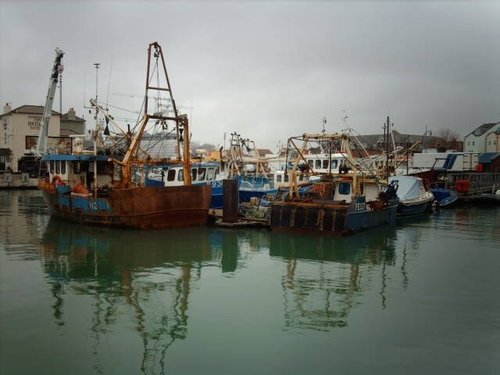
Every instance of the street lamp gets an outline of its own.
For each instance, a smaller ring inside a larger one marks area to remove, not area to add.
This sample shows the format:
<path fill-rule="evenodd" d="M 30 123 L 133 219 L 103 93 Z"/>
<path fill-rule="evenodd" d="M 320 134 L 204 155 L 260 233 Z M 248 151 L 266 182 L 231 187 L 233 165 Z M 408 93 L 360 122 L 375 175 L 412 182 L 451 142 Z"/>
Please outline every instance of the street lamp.
<path fill-rule="evenodd" d="M 423 154 L 425 149 L 424 140 L 426 135 L 432 136 L 432 130 L 429 129 L 428 131 L 427 126 L 426 124 L 426 129 L 423 135 L 422 136 L 422 142 L 421 140 L 422 146 L 422 152 Z"/>

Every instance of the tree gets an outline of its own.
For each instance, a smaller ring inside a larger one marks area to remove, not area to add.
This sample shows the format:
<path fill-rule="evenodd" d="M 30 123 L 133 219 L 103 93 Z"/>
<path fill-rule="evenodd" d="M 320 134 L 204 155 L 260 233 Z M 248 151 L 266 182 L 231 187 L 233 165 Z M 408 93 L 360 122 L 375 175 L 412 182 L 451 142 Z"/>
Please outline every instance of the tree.
<path fill-rule="evenodd" d="M 440 138 L 445 142 L 447 143 L 452 142 L 457 142 L 460 137 L 460 135 L 456 132 L 448 128 L 443 128 L 438 130 L 437 135 Z"/>
<path fill-rule="evenodd" d="M 460 134 L 448 128 L 442 128 L 437 131 L 437 135 L 440 139 L 440 141 L 438 141 L 440 146 L 438 151 L 445 151 L 448 149 L 457 149 L 459 145 Z"/>

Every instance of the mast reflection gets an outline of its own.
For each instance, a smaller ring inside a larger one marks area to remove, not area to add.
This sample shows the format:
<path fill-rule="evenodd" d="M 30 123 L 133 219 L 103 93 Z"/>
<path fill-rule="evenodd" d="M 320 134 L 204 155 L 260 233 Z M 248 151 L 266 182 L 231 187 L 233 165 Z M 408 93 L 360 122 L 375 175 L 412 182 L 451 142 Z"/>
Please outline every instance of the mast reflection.
<path fill-rule="evenodd" d="M 99 357 L 101 338 L 112 330 L 118 315 L 128 312 L 134 316 L 135 331 L 140 335 L 143 348 L 140 370 L 144 373 L 166 373 L 166 351 L 177 340 L 186 338 L 187 332 L 189 297 L 193 284 L 199 283 L 201 267 L 219 266 L 222 260 L 229 259 L 229 264 L 221 268 L 235 269 L 235 255 L 228 250 L 223 256 L 217 233 L 204 228 L 170 231 L 139 231 L 89 227 L 51 219 L 41 241 L 43 266 L 48 277 L 54 299 L 53 314 L 56 324 L 63 328 L 65 324 L 65 297 L 69 292 L 91 296 L 92 316 L 89 325 L 93 340 L 94 368 L 96 372 L 101 372 L 103 368 Z"/>
<path fill-rule="evenodd" d="M 385 265 L 395 265 L 395 231 L 390 228 L 382 230 L 366 232 L 359 236 L 343 237 L 327 237 L 293 236 L 281 234 L 272 237 L 270 252 L 271 256 L 280 257 L 286 260 L 286 271 L 282 278 L 282 285 L 285 323 L 287 327 L 327 331 L 335 327 L 343 327 L 347 325 L 347 316 L 355 304 L 355 296 L 363 289 L 363 283 L 370 283 L 370 275 L 364 272 L 374 265 L 381 266 L 382 277 L 381 296 L 383 306 L 385 302 L 385 283 L 384 279 Z"/>

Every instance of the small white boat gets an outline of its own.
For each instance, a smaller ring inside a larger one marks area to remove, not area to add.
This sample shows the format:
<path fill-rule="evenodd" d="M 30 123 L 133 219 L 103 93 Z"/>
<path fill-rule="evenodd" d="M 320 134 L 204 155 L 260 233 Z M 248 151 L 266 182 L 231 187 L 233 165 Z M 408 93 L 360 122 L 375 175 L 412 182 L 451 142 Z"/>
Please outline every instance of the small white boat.
<path fill-rule="evenodd" d="M 397 195 L 399 199 L 398 208 L 397 212 L 398 216 L 404 216 L 420 214 L 429 210 L 434 199 L 434 196 L 430 190 L 426 188 L 423 181 L 420 177 L 412 176 L 392 176 L 388 178 L 389 182 L 395 182 L 398 186 L 397 191 Z"/>

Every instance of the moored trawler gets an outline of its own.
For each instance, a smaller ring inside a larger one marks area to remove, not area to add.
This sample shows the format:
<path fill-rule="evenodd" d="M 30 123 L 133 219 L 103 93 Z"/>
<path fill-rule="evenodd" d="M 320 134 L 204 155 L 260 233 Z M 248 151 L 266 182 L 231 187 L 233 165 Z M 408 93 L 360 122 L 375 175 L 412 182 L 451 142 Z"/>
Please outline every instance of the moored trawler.
<path fill-rule="evenodd" d="M 302 148 L 297 148 L 297 157 L 290 172 L 291 182 L 289 190 L 286 196 L 280 200 L 273 201 L 271 207 L 270 224 L 273 231 L 287 231 L 310 232 L 329 234 L 344 234 L 384 225 L 391 225 L 395 223 L 398 201 L 396 194 L 397 186 L 387 184 L 387 180 L 360 165 L 352 156 L 350 149 L 350 134 L 339 134 L 305 134 L 299 137 L 290 138 L 289 143 L 295 147 L 297 140 L 303 140 Z M 329 150 L 338 149 L 343 156 L 344 165 L 333 168 L 333 163 L 325 164 L 325 171 L 318 173 L 311 168 L 301 168 L 303 173 L 308 172 L 316 177 L 309 186 L 299 185 L 296 178 L 300 165 L 306 163 L 305 156 L 308 152 L 310 143 L 315 143 Z"/>
<path fill-rule="evenodd" d="M 48 205 L 51 214 L 69 220 L 83 223 L 146 229 L 155 228 L 171 228 L 201 225 L 207 223 L 211 194 L 211 185 L 192 185 L 191 180 L 191 165 L 189 149 L 190 131 L 187 116 L 178 114 L 173 97 L 161 48 L 156 42 L 150 44 L 148 50 L 148 72 L 156 71 L 163 74 L 163 88 L 160 82 L 152 83 L 148 75 L 146 82 L 146 97 L 143 117 L 134 130 L 122 131 L 112 136 L 107 125 L 104 130 L 97 124 L 92 136 L 94 143 L 94 150 L 83 150 L 81 137 L 74 137 L 71 154 L 43 153 L 42 164 L 46 171 L 40 178 L 39 186 Z M 178 154 L 176 159 L 170 158 L 169 162 L 182 164 L 184 171 L 183 186 L 145 186 L 144 182 L 133 180 L 134 171 L 143 166 L 166 162 L 153 160 L 139 145 L 145 132 L 150 133 L 156 129 L 164 129 L 167 123 L 172 124 L 176 137 Z M 148 94 L 153 91 L 164 93 L 172 106 L 172 113 L 148 113 Z M 101 113 L 105 118 L 107 124 L 111 121 L 113 125 L 118 126 L 96 100 L 90 100 L 97 113 Z"/>

